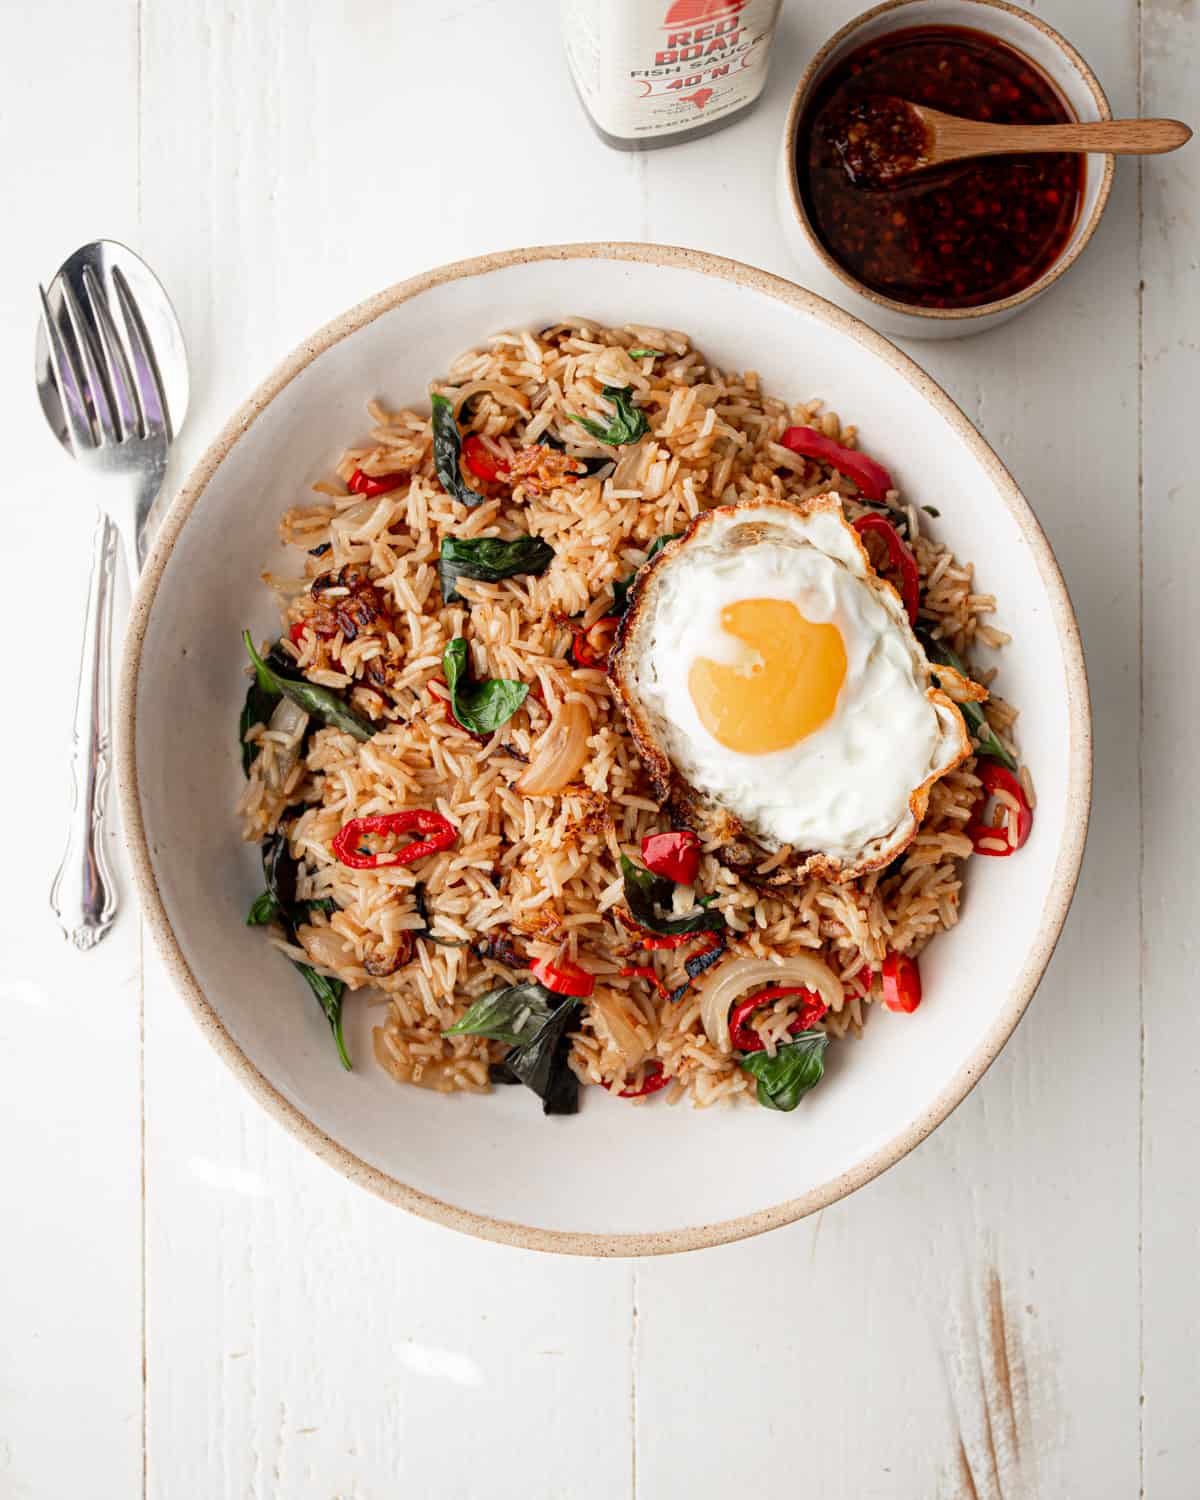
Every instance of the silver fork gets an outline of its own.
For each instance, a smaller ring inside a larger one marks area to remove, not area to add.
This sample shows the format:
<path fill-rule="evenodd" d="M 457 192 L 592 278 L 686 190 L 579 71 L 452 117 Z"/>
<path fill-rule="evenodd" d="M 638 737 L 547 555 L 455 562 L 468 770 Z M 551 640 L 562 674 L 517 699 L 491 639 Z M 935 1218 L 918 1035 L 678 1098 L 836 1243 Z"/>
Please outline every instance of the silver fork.
<path fill-rule="evenodd" d="M 116 889 L 104 850 L 104 815 L 110 756 L 109 731 L 111 591 L 116 539 L 120 540 L 132 586 L 141 568 L 145 521 L 162 486 L 171 434 L 168 406 L 154 351 L 127 276 L 110 259 L 81 252 L 65 264 L 48 294 L 39 286 L 48 378 L 53 384 L 60 420 L 56 427 L 72 455 L 92 479 L 101 515 L 75 717 L 75 794 L 69 843 L 51 889 L 51 903 L 67 936 L 80 949 L 89 949 L 105 936 L 117 913 Z M 49 417 L 48 391 L 40 391 Z"/>

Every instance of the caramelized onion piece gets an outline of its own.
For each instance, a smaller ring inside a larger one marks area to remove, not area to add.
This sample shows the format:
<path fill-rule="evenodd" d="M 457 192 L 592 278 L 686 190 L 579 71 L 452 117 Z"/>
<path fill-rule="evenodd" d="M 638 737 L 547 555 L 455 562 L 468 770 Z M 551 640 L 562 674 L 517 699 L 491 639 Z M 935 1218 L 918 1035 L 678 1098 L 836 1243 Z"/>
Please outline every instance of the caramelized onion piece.
<path fill-rule="evenodd" d="M 701 1022 L 709 1039 L 723 1054 L 731 1051 L 728 1017 L 733 1002 L 754 989 L 768 985 L 800 985 L 815 991 L 832 1011 L 840 1010 L 844 994 L 841 982 L 825 963 L 809 955 L 798 955 L 777 963 L 764 959 L 736 958 L 717 965 L 699 986 Z"/>
<path fill-rule="evenodd" d="M 602 1020 L 613 1045 L 628 1068 L 636 1067 L 646 1056 L 646 1046 L 631 1022 L 631 1016 L 640 1021 L 642 1017 L 628 998 L 614 991 L 598 989 L 589 1001 L 594 1014 L 598 1014 Z"/>
<path fill-rule="evenodd" d="M 340 934 L 330 927 L 302 923 L 297 929 L 297 939 L 311 960 L 317 965 L 337 972 L 358 966 L 358 961 L 352 945 Z"/>
<path fill-rule="evenodd" d="M 586 708 L 580 701 L 568 701 L 561 705 L 535 747 L 532 760 L 515 784 L 515 789 L 523 795 L 536 796 L 558 792 L 572 781 L 587 759 L 591 720 Z"/>

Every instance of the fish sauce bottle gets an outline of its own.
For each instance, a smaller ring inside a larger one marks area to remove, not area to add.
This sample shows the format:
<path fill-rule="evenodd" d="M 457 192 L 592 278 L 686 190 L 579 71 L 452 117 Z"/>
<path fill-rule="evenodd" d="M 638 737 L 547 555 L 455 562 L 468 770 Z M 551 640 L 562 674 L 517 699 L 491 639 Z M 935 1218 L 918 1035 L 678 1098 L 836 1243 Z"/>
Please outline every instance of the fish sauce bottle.
<path fill-rule="evenodd" d="M 744 115 L 758 99 L 766 80 L 768 56 L 781 0 L 561 0 L 562 33 L 569 71 L 584 108 L 602 141 L 617 149 L 640 150 L 669 145 L 712 133 Z"/>

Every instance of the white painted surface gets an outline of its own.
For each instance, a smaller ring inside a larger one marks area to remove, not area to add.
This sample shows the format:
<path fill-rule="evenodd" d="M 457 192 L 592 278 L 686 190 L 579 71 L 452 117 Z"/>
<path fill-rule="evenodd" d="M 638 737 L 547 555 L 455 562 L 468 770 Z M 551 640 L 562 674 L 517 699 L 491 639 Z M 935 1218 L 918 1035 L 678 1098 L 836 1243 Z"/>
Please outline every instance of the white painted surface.
<path fill-rule="evenodd" d="M 376 288 L 436 262 L 505 245 L 607 236 L 691 243 L 788 273 L 770 186 L 790 78 L 852 5 L 787 2 L 767 93 L 753 117 L 708 140 L 644 157 L 609 154 L 588 132 L 559 61 L 550 0 L 522 4 L 125 0 L 95 8 L 48 0 L 0 12 L 0 165 L 10 207 L 1 265 L 0 433 L 18 460 L 6 499 L 7 617 L 20 625 L 15 674 L 38 642 L 54 674 L 34 691 L 36 717 L 11 698 L 3 747 L 9 841 L 0 972 L 0 1111 L 7 1166 L 0 1307 L 0 1496 L 38 1499 L 146 1493 L 156 1497 L 664 1497 L 782 1490 L 809 1497 L 1108 1496 L 1184 1500 L 1200 1491 L 1195 1135 L 1200 1120 L 1194 987 L 1197 494 L 1193 451 L 1200 320 L 1195 269 L 1200 150 L 1123 169 L 1098 239 L 1065 284 L 1015 323 L 952 347 L 914 349 L 1016 471 L 1057 548 L 1084 627 L 1097 717 L 1097 788 L 1089 858 L 1067 934 L 1030 1014 L 985 1082 L 928 1144 L 855 1198 L 764 1240 L 638 1266 L 550 1260 L 465 1240 L 387 1209 L 317 1163 L 246 1100 L 205 1045 L 152 956 L 143 969 L 132 911 L 98 953 L 81 958 L 59 940 L 44 897 L 60 848 L 72 675 L 91 527 L 64 460 L 41 429 L 28 372 L 34 284 L 83 238 L 120 235 L 147 254 L 176 298 L 194 357 L 195 399 L 180 457 L 192 460 L 233 405 L 305 331 Z M 1096 68 L 1118 113 L 1194 112 L 1200 21 L 1187 0 L 1038 0 Z"/>

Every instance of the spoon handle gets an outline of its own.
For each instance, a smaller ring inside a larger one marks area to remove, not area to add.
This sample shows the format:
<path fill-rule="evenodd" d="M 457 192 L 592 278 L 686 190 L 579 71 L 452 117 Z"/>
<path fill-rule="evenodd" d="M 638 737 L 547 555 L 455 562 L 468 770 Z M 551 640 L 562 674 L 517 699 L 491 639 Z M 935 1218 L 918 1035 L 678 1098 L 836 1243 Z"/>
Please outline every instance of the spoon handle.
<path fill-rule="evenodd" d="M 1006 125 L 1001 126 L 944 117 L 938 123 L 938 154 L 948 158 L 952 157 L 1052 151 L 1097 152 L 1120 154 L 1157 154 L 1177 149 L 1190 139 L 1192 132 L 1183 122 L 1171 119 L 1135 119 L 1041 126 Z"/>
<path fill-rule="evenodd" d="M 101 941 L 110 929 L 117 911 L 117 893 L 105 845 L 106 804 L 110 767 L 111 648 L 114 576 L 117 532 L 103 510 L 97 521 L 73 726 L 72 759 L 72 793 L 68 844 L 51 888 L 51 904 L 66 935 L 78 950 L 86 951 Z"/>

